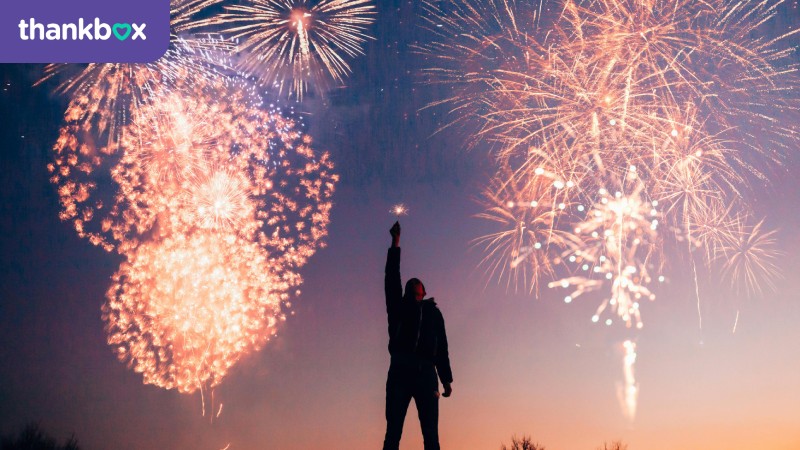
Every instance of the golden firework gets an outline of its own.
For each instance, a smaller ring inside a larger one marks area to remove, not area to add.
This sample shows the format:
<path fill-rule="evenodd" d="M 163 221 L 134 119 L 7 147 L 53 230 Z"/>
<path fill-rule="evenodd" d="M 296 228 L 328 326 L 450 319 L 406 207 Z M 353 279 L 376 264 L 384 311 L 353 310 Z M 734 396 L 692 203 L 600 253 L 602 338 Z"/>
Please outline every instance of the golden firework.
<path fill-rule="evenodd" d="M 433 40 L 416 47 L 432 64 L 426 71 L 426 82 L 445 85 L 452 93 L 427 107 L 449 106 L 451 121 L 442 128 L 460 124 L 470 129 L 469 143 L 490 142 L 501 167 L 487 190 L 483 217 L 501 225 L 501 230 L 478 239 L 484 246 L 490 275 L 524 278 L 528 286 L 537 286 L 540 276 L 557 278 L 549 286 L 573 288 L 567 302 L 584 293 L 609 288 L 594 320 L 610 306 L 627 326 L 641 326 L 638 300 L 655 298 L 648 285 L 666 264 L 664 245 L 670 242 L 688 252 L 698 286 L 693 251 L 700 246 L 707 264 L 734 240 L 741 247 L 731 210 L 747 210 L 745 199 L 755 181 L 767 181 L 769 172 L 798 141 L 797 124 L 784 116 L 798 113 L 798 64 L 791 56 L 798 31 L 773 33 L 769 28 L 782 1 L 732 1 L 592 0 L 585 2 L 566 0 L 542 11 L 543 3 L 524 0 L 478 0 L 423 3 Z M 727 271 L 740 279 L 761 279 L 769 263 L 739 258 L 739 270 Z M 563 244 L 566 231 L 575 236 L 561 255 L 549 253 Z M 544 173 L 555 174 L 549 184 L 529 184 Z M 538 249 L 526 243 L 531 230 L 537 230 Z M 533 201 L 547 209 L 519 209 Z M 745 274 L 760 271 L 760 278 Z"/>
<path fill-rule="evenodd" d="M 240 68 L 246 72 L 256 76 L 268 86 L 287 91 L 299 99 L 312 87 L 323 94 L 331 81 L 340 85 L 351 71 L 347 59 L 363 54 L 362 46 L 369 39 L 368 28 L 374 21 L 375 7 L 370 0 L 247 0 L 243 4 L 226 6 L 226 12 L 216 17 L 195 23 L 192 27 L 205 27 L 209 25 L 241 42 L 238 50 L 243 53 Z"/>

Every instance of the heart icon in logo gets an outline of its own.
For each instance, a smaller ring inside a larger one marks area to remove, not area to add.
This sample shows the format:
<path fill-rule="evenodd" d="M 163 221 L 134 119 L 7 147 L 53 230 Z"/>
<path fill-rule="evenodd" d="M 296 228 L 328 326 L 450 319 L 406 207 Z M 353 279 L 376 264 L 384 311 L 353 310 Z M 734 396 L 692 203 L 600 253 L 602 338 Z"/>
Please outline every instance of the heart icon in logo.
<path fill-rule="evenodd" d="M 127 39 L 131 32 L 131 25 L 127 23 L 116 23 L 112 26 L 112 30 L 115 36 L 121 41 Z"/>

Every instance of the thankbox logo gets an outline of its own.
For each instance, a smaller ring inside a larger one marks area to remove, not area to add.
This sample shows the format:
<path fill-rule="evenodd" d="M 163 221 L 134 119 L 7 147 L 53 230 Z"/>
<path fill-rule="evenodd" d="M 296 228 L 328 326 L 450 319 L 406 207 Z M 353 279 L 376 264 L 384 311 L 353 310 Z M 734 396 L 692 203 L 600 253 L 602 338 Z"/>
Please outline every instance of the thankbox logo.
<path fill-rule="evenodd" d="M 131 40 L 147 40 L 144 30 L 147 24 L 127 23 L 116 23 L 112 25 L 102 22 L 96 17 L 93 22 L 85 23 L 83 18 L 78 19 L 77 23 L 67 23 L 59 24 L 49 23 L 45 24 L 37 22 L 33 17 L 26 21 L 21 19 L 19 23 L 19 36 L 21 40 L 106 40 L 110 38 L 112 34 L 120 41 L 125 41 L 133 33 Z"/>
<path fill-rule="evenodd" d="M 27 0 L 20 2 L 6 2 L 0 20 L 0 63 L 12 62 L 59 63 L 146 63 L 155 61 L 165 54 L 169 45 L 170 33 L 170 0 L 138 0 L 134 2 L 122 2 L 103 0 Z"/>

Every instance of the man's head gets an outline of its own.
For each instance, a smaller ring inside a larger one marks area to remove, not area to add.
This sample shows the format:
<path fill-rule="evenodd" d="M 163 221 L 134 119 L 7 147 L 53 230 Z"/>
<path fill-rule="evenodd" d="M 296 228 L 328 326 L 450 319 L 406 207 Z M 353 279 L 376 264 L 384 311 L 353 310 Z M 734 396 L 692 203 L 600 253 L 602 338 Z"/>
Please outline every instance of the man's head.
<path fill-rule="evenodd" d="M 405 289 L 405 297 L 418 301 L 422 301 L 426 294 L 425 288 L 423 284 L 418 278 L 412 278 L 407 281 Z"/>

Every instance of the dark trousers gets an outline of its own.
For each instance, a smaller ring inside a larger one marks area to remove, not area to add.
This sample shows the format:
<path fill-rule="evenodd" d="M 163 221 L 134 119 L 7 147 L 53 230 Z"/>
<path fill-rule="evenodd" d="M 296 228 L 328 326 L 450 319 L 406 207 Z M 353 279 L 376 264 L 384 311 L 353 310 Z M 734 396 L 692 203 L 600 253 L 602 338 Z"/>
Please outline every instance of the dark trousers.
<path fill-rule="evenodd" d="M 414 359 L 408 360 L 402 360 L 393 357 L 388 376 L 386 388 L 386 413 L 387 427 L 383 450 L 398 450 L 406 413 L 412 397 L 417 409 L 424 442 L 424 450 L 439 450 L 438 425 L 438 383 L 436 371 L 433 363 Z"/>

